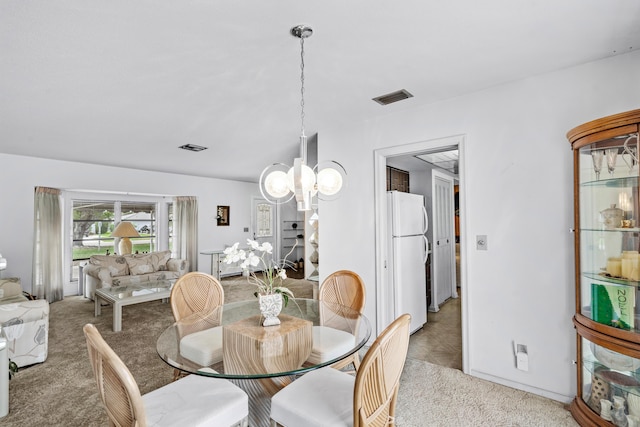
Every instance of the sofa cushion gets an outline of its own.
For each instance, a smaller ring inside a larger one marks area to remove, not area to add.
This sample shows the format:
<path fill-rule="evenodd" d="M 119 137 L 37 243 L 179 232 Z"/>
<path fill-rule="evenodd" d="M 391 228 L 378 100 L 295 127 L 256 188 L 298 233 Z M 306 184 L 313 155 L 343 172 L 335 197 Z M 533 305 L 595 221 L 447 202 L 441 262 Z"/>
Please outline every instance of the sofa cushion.
<path fill-rule="evenodd" d="M 108 269 L 112 277 L 122 276 L 130 274 L 129 270 L 129 266 L 125 258 L 126 257 L 114 255 L 113 256 L 107 255 L 91 255 L 89 262 L 90 264 L 102 267 Z"/>
<path fill-rule="evenodd" d="M 157 272 L 151 273 L 144 275 L 135 275 L 123 276 L 117 277 L 112 279 L 111 286 L 127 286 L 133 284 L 148 283 L 146 282 L 177 279 L 181 276 L 181 272 L 171 271 L 159 271 Z"/>
<path fill-rule="evenodd" d="M 21 284 L 19 278 L 7 278 L 5 279 L 0 279 L 0 303 L 3 303 L 10 299 L 14 299 L 16 297 L 22 297 L 22 289 Z"/>
<path fill-rule="evenodd" d="M 133 275 L 149 274 L 158 271 L 166 271 L 167 267 L 166 265 L 171 256 L 171 251 L 163 251 L 161 252 L 154 252 L 146 254 L 135 254 L 124 256 L 129 266 L 130 274 Z"/>

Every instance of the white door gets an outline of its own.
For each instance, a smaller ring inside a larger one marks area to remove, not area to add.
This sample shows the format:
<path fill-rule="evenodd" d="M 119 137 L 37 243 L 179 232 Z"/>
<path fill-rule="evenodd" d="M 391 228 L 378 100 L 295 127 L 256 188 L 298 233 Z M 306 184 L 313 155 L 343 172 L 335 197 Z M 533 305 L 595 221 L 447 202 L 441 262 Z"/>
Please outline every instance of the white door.
<path fill-rule="evenodd" d="M 451 297 L 457 298 L 455 261 L 454 201 L 453 178 L 433 169 L 432 176 L 432 197 L 433 241 L 432 252 L 433 256 L 432 269 L 432 294 L 430 311 L 439 312 L 439 305 Z"/>
<path fill-rule="evenodd" d="M 252 238 L 261 244 L 267 242 L 271 244 L 274 249 L 272 259 L 279 260 L 280 256 L 278 240 L 277 219 L 277 210 L 276 206 L 261 198 L 252 198 Z"/>

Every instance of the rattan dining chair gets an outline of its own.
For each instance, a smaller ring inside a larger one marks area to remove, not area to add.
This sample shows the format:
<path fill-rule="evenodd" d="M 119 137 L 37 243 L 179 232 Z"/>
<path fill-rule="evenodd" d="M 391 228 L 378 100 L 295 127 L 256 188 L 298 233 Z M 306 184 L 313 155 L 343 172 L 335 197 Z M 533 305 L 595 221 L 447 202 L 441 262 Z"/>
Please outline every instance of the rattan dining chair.
<path fill-rule="evenodd" d="M 86 324 L 83 329 L 85 336 L 89 355 L 100 398 L 109 418 L 110 425 L 139 427 L 152 426 L 174 426 L 178 425 L 195 426 L 217 425 L 222 426 L 246 426 L 248 421 L 248 396 L 244 391 L 227 380 L 192 375 L 166 385 L 142 396 L 134 378 L 124 363 L 107 343 L 93 324 Z"/>
<path fill-rule="evenodd" d="M 320 285 L 318 299 L 329 304 L 321 307 L 320 325 L 313 328 L 313 347 L 308 362 L 316 364 L 334 358 L 353 348 L 354 335 L 359 321 L 355 319 L 351 322 L 345 322 L 351 315 L 348 310 L 338 313 L 340 307 L 347 307 L 361 315 L 364 309 L 366 294 L 364 282 L 359 275 L 352 271 L 346 270 L 340 270 L 329 275 Z M 358 369 L 360 359 L 357 351 L 350 356 L 331 366 L 337 369 L 341 369 L 353 363 L 354 369 Z"/>
<path fill-rule="evenodd" d="M 179 278 L 174 285 L 171 292 L 170 301 L 172 312 L 175 320 L 177 321 L 195 313 L 210 311 L 224 303 L 224 291 L 222 286 L 216 278 L 208 274 L 200 272 L 189 272 Z"/>
<path fill-rule="evenodd" d="M 208 318 L 208 313 L 215 313 L 220 316 L 222 315 L 218 308 L 224 304 L 224 291 L 220 282 L 214 277 L 208 274 L 200 272 L 189 272 L 179 278 L 173 286 L 170 296 L 170 303 L 173 315 L 176 322 L 192 317 L 197 314 Z M 222 329 L 219 325 L 193 333 L 188 333 L 187 327 L 183 329 L 184 335 L 180 337 L 180 353 L 182 357 L 203 367 L 209 366 L 222 360 Z M 174 380 L 184 375 L 180 370 L 174 369 Z"/>
<path fill-rule="evenodd" d="M 395 410 L 400 378 L 406 359 L 409 341 L 410 316 L 404 313 L 388 326 L 376 339 L 363 358 L 355 377 L 347 373 L 328 367 L 309 372 L 275 394 L 271 401 L 271 426 L 298 427 L 343 426 L 366 427 L 395 425 Z"/>

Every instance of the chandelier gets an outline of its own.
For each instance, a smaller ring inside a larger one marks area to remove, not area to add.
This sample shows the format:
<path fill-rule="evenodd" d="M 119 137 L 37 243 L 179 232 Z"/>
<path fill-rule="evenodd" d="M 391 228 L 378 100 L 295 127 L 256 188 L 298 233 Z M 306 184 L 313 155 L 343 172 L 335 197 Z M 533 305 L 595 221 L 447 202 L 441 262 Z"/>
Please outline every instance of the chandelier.
<path fill-rule="evenodd" d="M 319 162 L 313 169 L 307 165 L 307 138 L 304 127 L 305 107 L 304 96 L 305 92 L 304 81 L 304 40 L 313 34 L 312 28 L 304 25 L 297 25 L 290 30 L 291 35 L 300 39 L 301 51 L 301 100 L 300 104 L 301 110 L 300 157 L 294 159 L 293 166 L 280 163 L 275 163 L 265 168 L 260 176 L 260 190 L 263 197 L 271 203 L 286 203 L 295 197 L 298 211 L 312 210 L 312 198 L 317 197 L 323 200 L 332 200 L 338 197 L 340 192 L 346 185 L 346 171 L 340 164 L 334 161 Z"/>

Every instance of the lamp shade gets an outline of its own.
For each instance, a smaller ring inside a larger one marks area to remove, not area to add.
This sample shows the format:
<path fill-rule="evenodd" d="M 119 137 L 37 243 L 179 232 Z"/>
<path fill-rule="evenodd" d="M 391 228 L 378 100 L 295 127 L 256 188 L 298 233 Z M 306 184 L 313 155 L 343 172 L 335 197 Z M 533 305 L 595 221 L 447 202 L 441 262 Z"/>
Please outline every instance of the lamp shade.
<path fill-rule="evenodd" d="M 7 265 L 7 261 L 6 258 L 2 257 L 1 253 L 0 256 L 0 270 L 2 270 L 6 269 Z"/>
<path fill-rule="evenodd" d="M 111 235 L 114 237 L 140 237 L 139 233 L 136 230 L 131 222 L 124 221 L 119 223 L 117 227 L 114 230 Z"/>

